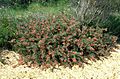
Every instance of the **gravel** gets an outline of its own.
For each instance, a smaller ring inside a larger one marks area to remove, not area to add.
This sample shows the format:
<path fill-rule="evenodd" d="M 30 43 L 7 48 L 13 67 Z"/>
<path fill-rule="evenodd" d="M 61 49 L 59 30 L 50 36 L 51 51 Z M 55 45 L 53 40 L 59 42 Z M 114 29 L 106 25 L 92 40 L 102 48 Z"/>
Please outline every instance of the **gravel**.
<path fill-rule="evenodd" d="M 101 60 L 96 60 L 98 61 L 94 62 L 89 61 L 89 62 L 91 65 L 84 64 L 84 67 L 78 67 L 77 65 L 73 67 L 71 68 L 73 69 L 67 68 L 69 67 L 65 68 L 61 66 L 60 65 L 59 69 L 54 69 L 52 72 L 50 68 L 46 70 L 42 70 L 41 68 L 30 68 L 25 65 L 21 65 L 14 68 L 10 65 L 9 64 L 3 65 L 4 64 L 0 63 L 0 79 L 120 79 L 120 49 L 116 49 L 118 50 L 115 52 L 111 52 L 111 56 L 110 56 L 107 58 L 101 58 Z"/>

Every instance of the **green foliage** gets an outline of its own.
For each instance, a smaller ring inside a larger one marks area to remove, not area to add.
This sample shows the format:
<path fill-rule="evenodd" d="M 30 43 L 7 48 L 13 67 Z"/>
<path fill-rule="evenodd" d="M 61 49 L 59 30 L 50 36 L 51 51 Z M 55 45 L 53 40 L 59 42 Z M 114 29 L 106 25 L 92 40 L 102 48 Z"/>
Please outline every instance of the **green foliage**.
<path fill-rule="evenodd" d="M 24 9 L 18 6 L 12 7 L 8 7 L 0 8 L 0 17 L 6 16 L 4 17 L 8 16 L 7 17 L 11 16 L 16 18 L 20 18 L 27 17 L 31 15 L 35 15 L 39 16 L 37 15 L 41 16 L 42 13 L 42 15 L 45 14 L 43 15 L 55 14 L 55 15 L 60 13 L 63 12 L 69 13 L 67 12 L 68 6 L 61 2 L 58 3 L 62 3 L 58 5 L 60 6 L 48 6 L 50 5 L 46 6 L 44 6 L 40 3 L 38 2 L 34 3 L 34 2 L 30 4 L 27 8 L 28 9 Z"/>
<path fill-rule="evenodd" d="M 17 7 L 26 8 L 30 5 L 29 4 L 33 3 L 37 3 L 41 4 L 45 6 L 50 6 L 63 5 L 68 3 L 68 0 L 1 0 L 0 3 L 2 5 L 7 6 L 11 6 L 15 8 Z"/>
<path fill-rule="evenodd" d="M 110 33 L 115 35 L 120 36 L 120 14 L 116 13 L 114 14 L 113 14 L 108 18 L 106 22 L 104 22 L 102 26 L 106 28 L 108 28 L 108 32 L 110 32 Z"/>
<path fill-rule="evenodd" d="M 0 3 L 6 5 L 4 6 L 10 5 L 8 6 L 13 5 L 18 5 L 20 0 L 1 0 Z"/>
<path fill-rule="evenodd" d="M 9 45 L 9 42 L 7 41 L 9 41 L 14 37 L 15 33 L 15 28 L 16 24 L 13 18 L 11 17 L 1 17 L 0 20 L 0 47 L 4 47 L 6 44 L 6 47 L 8 43 Z"/>
<path fill-rule="evenodd" d="M 35 2 L 39 2 L 43 5 L 46 6 L 50 5 L 48 6 L 52 5 L 51 6 L 55 5 L 59 5 L 57 6 L 66 4 L 70 1 L 68 0 L 38 0 Z"/>
<path fill-rule="evenodd" d="M 105 29 L 88 27 L 84 26 L 80 26 L 78 22 L 74 19 L 74 17 L 64 15 L 61 15 L 57 16 L 49 16 L 49 18 L 45 19 L 37 19 L 33 17 L 29 17 L 27 20 L 27 22 L 22 21 L 18 27 L 17 29 L 16 36 L 17 36 L 15 40 L 14 41 L 15 44 L 14 45 L 15 50 L 17 51 L 26 57 L 26 58 L 29 57 L 28 59 L 33 61 L 36 60 L 39 64 L 44 66 L 44 65 L 48 64 L 54 66 L 58 64 L 59 65 L 64 65 L 71 66 L 75 64 L 81 65 L 79 64 L 84 63 L 86 63 L 85 58 L 93 59 L 93 61 L 95 57 L 104 56 L 105 56 L 111 53 L 107 52 L 101 52 L 101 50 L 105 51 L 113 45 L 116 40 L 117 39 L 113 39 L 113 37 L 109 35 L 104 33 Z"/>

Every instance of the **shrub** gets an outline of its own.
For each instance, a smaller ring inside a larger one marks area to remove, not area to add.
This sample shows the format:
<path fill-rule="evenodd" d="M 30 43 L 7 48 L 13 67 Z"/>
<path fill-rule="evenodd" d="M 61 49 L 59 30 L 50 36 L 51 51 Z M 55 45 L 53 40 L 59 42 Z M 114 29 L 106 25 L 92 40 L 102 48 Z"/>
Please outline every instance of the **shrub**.
<path fill-rule="evenodd" d="M 16 34 L 17 37 L 16 38 L 14 42 L 15 44 L 14 46 L 15 50 L 26 57 L 28 57 L 29 60 L 33 61 L 37 61 L 40 65 L 44 65 L 48 64 L 54 66 L 57 64 L 60 65 L 64 65 L 71 66 L 75 64 L 81 65 L 79 64 L 84 63 L 86 63 L 85 58 L 93 59 L 94 57 L 105 56 L 111 53 L 107 52 L 99 52 L 102 50 L 106 51 L 109 48 L 113 45 L 116 40 L 111 38 L 113 38 L 113 37 L 109 35 L 104 33 L 105 31 L 105 29 L 88 27 L 84 26 L 80 26 L 78 22 L 72 17 L 63 15 L 58 15 L 60 16 L 49 16 L 49 18 L 47 19 L 39 19 L 31 18 L 30 16 L 30 20 L 28 17 L 28 22 L 26 23 L 20 23 L 19 27 L 18 25 L 18 30 Z"/>
<path fill-rule="evenodd" d="M 9 48 L 10 47 L 11 48 L 9 41 L 12 39 L 13 39 L 13 38 L 15 34 L 15 30 L 16 32 L 15 28 L 16 24 L 14 18 L 10 17 L 6 17 L 4 16 L 0 18 L 0 47 L 5 47 Z"/>
<path fill-rule="evenodd" d="M 108 20 L 105 22 L 104 22 L 102 26 L 106 28 L 108 28 L 108 32 L 110 32 L 110 33 L 115 35 L 120 36 L 120 14 L 118 13 L 114 13 L 116 14 L 111 14 L 111 16 L 109 16 Z"/>

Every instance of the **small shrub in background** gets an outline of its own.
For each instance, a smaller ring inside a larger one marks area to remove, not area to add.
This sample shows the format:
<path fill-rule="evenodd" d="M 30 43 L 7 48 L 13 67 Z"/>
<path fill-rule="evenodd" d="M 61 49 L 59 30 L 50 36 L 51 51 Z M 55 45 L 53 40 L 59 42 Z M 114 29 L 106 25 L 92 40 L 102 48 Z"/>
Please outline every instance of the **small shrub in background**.
<path fill-rule="evenodd" d="M 12 38 L 13 40 L 13 38 L 15 34 L 16 29 L 15 31 L 16 24 L 14 18 L 10 17 L 6 17 L 4 16 L 0 18 L 0 47 L 4 48 L 3 47 L 10 49 L 9 48 L 11 49 L 11 46 L 9 42 Z"/>
<path fill-rule="evenodd" d="M 81 63 L 86 63 L 85 58 L 94 59 L 95 57 L 99 58 L 99 56 L 105 56 L 111 53 L 107 52 L 100 52 L 101 50 L 105 51 L 109 48 L 115 43 L 116 39 L 113 39 L 113 37 L 109 35 L 104 33 L 107 30 L 97 27 L 95 28 L 83 26 L 80 26 L 78 22 L 72 17 L 64 15 L 60 15 L 58 16 L 49 16 L 49 18 L 45 19 L 39 19 L 31 18 L 30 16 L 30 20 L 28 17 L 28 22 L 24 23 L 24 22 L 19 25 L 17 29 L 16 36 L 17 36 L 15 40 L 14 38 L 14 47 L 16 51 L 23 55 L 31 61 L 36 61 L 41 65 L 50 65 L 54 66 L 58 64 L 59 65 L 64 65 L 71 66 L 75 64 L 81 65 Z"/>
<path fill-rule="evenodd" d="M 120 14 L 118 13 L 113 13 L 115 14 L 111 14 L 111 17 L 110 15 L 107 21 L 103 23 L 103 26 L 101 23 L 102 27 L 108 28 L 108 32 L 110 32 L 110 33 L 119 37 L 120 37 Z"/>

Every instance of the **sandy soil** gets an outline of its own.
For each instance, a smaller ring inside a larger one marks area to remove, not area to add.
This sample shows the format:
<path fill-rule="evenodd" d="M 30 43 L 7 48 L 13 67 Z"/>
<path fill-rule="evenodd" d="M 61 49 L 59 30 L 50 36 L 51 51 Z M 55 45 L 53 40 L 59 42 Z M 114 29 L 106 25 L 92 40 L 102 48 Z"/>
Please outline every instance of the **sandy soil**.
<path fill-rule="evenodd" d="M 0 79 L 120 79 L 120 48 L 115 51 L 117 52 L 111 52 L 111 57 L 110 55 L 107 59 L 103 58 L 100 58 L 103 60 L 99 60 L 95 62 L 92 62 L 90 61 L 88 62 L 92 64 L 90 65 L 86 65 L 85 63 L 84 68 L 80 68 L 77 66 L 75 66 L 71 69 L 67 68 L 59 67 L 59 69 L 54 69 L 52 72 L 51 69 L 43 70 L 39 68 L 31 68 L 27 67 L 24 65 L 19 66 L 15 68 L 14 68 L 10 65 L 9 64 L 3 65 L 1 62 L 0 67 Z"/>

